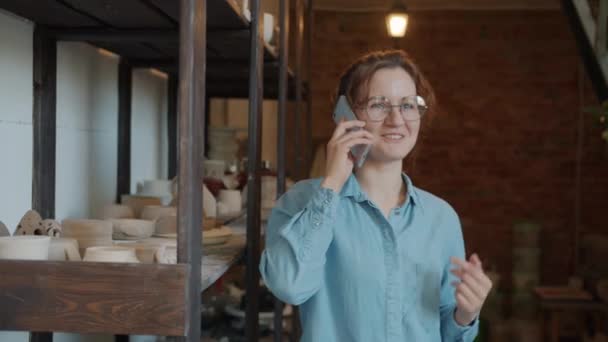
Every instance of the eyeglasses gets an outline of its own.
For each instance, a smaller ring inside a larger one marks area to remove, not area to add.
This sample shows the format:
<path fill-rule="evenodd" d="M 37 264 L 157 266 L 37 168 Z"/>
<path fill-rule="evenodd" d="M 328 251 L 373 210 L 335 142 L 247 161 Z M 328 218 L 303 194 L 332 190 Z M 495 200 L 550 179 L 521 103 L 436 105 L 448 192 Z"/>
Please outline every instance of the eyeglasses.
<path fill-rule="evenodd" d="M 369 121 L 384 121 L 386 117 L 390 114 L 393 108 L 397 107 L 405 121 L 418 121 L 427 112 L 428 108 L 425 101 L 421 96 L 413 95 L 404 97 L 398 105 L 392 105 L 388 98 L 381 96 L 375 96 L 368 99 L 360 108 L 365 109 Z"/>

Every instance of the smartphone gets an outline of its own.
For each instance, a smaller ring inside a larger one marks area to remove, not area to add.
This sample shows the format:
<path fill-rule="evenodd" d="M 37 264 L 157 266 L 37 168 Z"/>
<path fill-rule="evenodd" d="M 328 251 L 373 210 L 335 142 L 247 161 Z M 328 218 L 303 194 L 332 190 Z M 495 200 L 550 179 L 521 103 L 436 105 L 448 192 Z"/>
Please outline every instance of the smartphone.
<path fill-rule="evenodd" d="M 336 106 L 333 113 L 333 118 L 336 124 L 340 123 L 343 118 L 346 121 L 353 120 L 357 120 L 357 118 L 350 106 L 347 99 L 343 94 L 338 99 Z M 358 169 L 362 167 L 366 159 L 368 153 L 371 147 L 371 145 L 360 144 L 362 145 L 356 145 L 351 148 L 351 153 L 354 159 L 355 165 Z M 363 128 L 357 127 L 355 128 L 349 129 L 349 131 L 357 131 Z"/>

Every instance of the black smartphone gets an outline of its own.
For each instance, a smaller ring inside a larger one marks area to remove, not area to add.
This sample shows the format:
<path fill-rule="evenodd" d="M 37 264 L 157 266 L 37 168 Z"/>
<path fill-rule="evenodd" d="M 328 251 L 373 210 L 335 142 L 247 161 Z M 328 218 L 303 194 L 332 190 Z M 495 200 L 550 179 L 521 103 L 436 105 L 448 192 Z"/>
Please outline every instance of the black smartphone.
<path fill-rule="evenodd" d="M 336 106 L 333 113 L 333 118 L 336 124 L 340 123 L 342 119 L 347 121 L 352 120 L 357 120 L 357 118 L 350 106 L 347 99 L 343 94 L 338 99 Z M 361 144 L 362 145 L 357 145 L 351 148 L 351 153 L 355 160 L 355 166 L 358 168 L 362 167 L 365 161 L 371 147 L 371 145 L 367 145 Z M 360 130 L 360 127 L 356 127 L 349 130 L 349 131 L 353 131 Z"/>

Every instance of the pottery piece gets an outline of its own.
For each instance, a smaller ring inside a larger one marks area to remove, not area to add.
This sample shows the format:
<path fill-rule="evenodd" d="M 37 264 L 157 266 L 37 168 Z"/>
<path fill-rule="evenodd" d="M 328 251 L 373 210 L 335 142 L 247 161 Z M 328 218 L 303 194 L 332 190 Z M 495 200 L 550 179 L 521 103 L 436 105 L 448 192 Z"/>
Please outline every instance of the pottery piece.
<path fill-rule="evenodd" d="M 154 241 L 144 240 L 137 242 L 127 242 L 123 241 L 114 243 L 115 246 L 121 246 L 135 249 L 136 255 L 138 260 L 142 263 L 156 263 L 156 254 L 159 249 L 164 249 L 167 244 L 166 242 L 158 241 Z"/>
<path fill-rule="evenodd" d="M 42 219 L 39 213 L 35 210 L 28 210 L 24 215 L 20 221 L 13 235 L 46 235 L 42 226 Z"/>
<path fill-rule="evenodd" d="M 99 246 L 95 247 L 89 247 L 86 249 L 83 261 L 96 262 L 114 262 L 135 263 L 139 263 L 136 253 L 135 249 L 133 248 L 121 246 Z"/>
<path fill-rule="evenodd" d="M 118 239 L 144 239 L 150 237 L 154 233 L 155 227 L 155 222 L 150 220 L 132 219 L 110 219 L 113 226 L 113 238 Z"/>
<path fill-rule="evenodd" d="M 5 224 L 0 221 L 0 237 L 5 236 L 9 236 L 11 235 L 10 232 L 6 226 Z"/>
<path fill-rule="evenodd" d="M 81 261 L 81 257 L 79 252 L 79 248 L 78 241 L 72 238 L 64 238 L 54 237 L 50 239 L 49 255 L 48 260 L 63 261 Z"/>
<path fill-rule="evenodd" d="M 94 246 L 107 246 L 112 244 L 112 235 L 113 229 L 111 221 L 84 219 L 66 219 L 62 221 L 63 237 L 72 238 L 77 239 L 79 246 L 79 250 L 82 256 L 86 248 Z"/>
<path fill-rule="evenodd" d="M 156 221 L 155 230 L 155 234 L 173 234 L 177 232 L 177 218 L 174 214 L 170 216 L 164 216 L 160 218 Z"/>
<path fill-rule="evenodd" d="M 162 205 L 162 201 L 160 197 L 151 196 L 135 195 L 121 195 L 121 203 L 130 207 L 134 214 L 135 218 L 141 217 L 141 212 L 145 206 L 158 205 L 158 206 Z"/>
<path fill-rule="evenodd" d="M 46 220 L 42 220 L 41 224 L 44 232 L 44 235 L 47 235 L 53 237 L 60 237 L 62 233 L 62 229 L 60 224 L 56 221 L 51 219 L 44 219 Z"/>
<path fill-rule="evenodd" d="M 540 242 L 540 233 L 541 229 L 540 225 L 535 223 L 522 221 L 517 223 L 513 225 L 513 247 L 527 247 L 531 248 L 538 247 Z"/>
<path fill-rule="evenodd" d="M 134 218 L 136 217 L 133 210 L 130 206 L 123 204 L 108 204 L 102 209 L 101 218 L 105 220 L 108 219 Z"/>
<path fill-rule="evenodd" d="M 540 271 L 540 249 L 536 248 L 513 248 L 513 272 L 531 272 L 536 273 Z"/>
<path fill-rule="evenodd" d="M 48 236 L 19 235 L 17 236 L 8 236 L 0 237 L 0 259 L 32 260 L 47 260 L 49 255 L 49 247 L 51 238 Z"/>
<path fill-rule="evenodd" d="M 163 216 L 173 216 L 177 215 L 177 208 L 173 206 L 146 206 L 142 208 L 141 219 L 154 221 Z"/>

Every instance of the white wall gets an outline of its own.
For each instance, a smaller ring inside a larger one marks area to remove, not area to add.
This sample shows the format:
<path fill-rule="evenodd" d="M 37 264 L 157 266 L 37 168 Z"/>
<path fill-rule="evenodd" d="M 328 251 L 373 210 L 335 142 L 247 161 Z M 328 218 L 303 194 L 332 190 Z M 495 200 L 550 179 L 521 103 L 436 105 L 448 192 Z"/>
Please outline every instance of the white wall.
<path fill-rule="evenodd" d="M 132 131 L 131 152 L 131 193 L 136 193 L 137 182 L 160 178 L 165 179 L 168 173 L 167 166 L 167 109 L 166 105 L 167 81 L 152 74 L 147 70 L 136 70 L 133 75 Z"/>
<path fill-rule="evenodd" d="M 67 217 L 92 217 L 100 206 L 113 201 L 116 183 L 117 135 L 117 59 L 99 52 L 95 47 L 81 43 L 60 43 L 58 47 L 57 86 L 56 209 L 56 218 L 60 220 Z M 0 11 L 0 219 L 13 231 L 21 217 L 31 206 L 32 160 L 32 116 L 33 100 L 32 77 L 33 52 L 32 48 L 33 24 Z M 133 98 L 132 151 L 134 158 L 132 169 L 133 182 L 141 178 L 154 178 L 166 176 L 166 118 L 166 81 L 145 71 L 139 71 L 134 74 Z M 82 336 L 71 334 L 56 334 L 55 340 L 60 342 L 87 341 L 113 341 L 113 337 L 104 335 Z M 21 332 L 0 332 L 0 341 L 28 342 L 28 334 Z M 137 337 L 135 341 L 152 341 L 152 337 Z"/>
<path fill-rule="evenodd" d="M 100 54 L 96 49 L 87 44 L 79 43 L 60 43 L 58 47 L 57 88 L 56 200 L 56 217 L 60 219 L 71 217 L 90 217 L 97 207 L 113 200 L 116 185 L 117 131 L 117 60 Z"/>
<path fill-rule="evenodd" d="M 32 120 L 33 96 L 32 81 L 33 45 L 32 40 L 33 26 L 15 17 L 8 16 L 0 12 L 0 220 L 6 224 L 12 232 L 22 216 L 31 206 L 32 178 Z"/>

